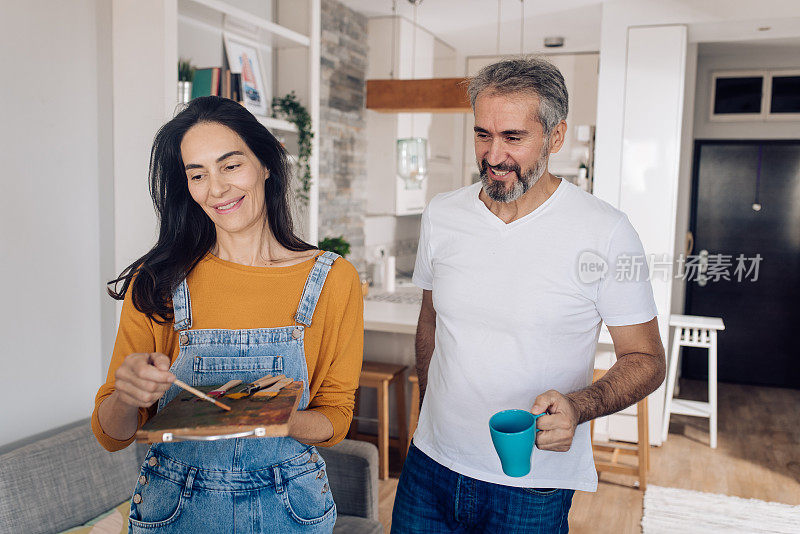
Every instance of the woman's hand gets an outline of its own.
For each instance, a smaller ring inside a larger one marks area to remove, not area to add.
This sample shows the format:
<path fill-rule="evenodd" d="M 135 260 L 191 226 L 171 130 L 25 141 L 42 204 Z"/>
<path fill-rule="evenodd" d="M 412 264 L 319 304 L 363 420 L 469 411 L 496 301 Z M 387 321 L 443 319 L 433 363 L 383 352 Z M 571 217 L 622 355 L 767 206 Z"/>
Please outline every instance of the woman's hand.
<path fill-rule="evenodd" d="M 115 388 L 119 401 L 132 407 L 149 407 L 161 397 L 169 388 L 176 377 L 169 371 L 170 365 L 170 358 L 161 353 L 135 353 L 127 356 L 115 373 Z"/>
<path fill-rule="evenodd" d="M 98 409 L 98 419 L 101 427 L 108 436 L 121 441 L 130 440 L 138 429 L 138 408 L 149 407 L 167 391 L 175 377 L 169 370 L 170 360 L 166 355 L 159 353 L 135 353 L 128 355 L 115 373 L 115 391 L 101 403 Z"/>

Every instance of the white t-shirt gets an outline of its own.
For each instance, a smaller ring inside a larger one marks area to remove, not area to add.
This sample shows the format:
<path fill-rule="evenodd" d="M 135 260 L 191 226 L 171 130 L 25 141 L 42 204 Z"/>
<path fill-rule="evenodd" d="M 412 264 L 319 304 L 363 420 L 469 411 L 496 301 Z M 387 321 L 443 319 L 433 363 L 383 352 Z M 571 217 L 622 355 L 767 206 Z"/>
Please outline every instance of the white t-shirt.
<path fill-rule="evenodd" d="M 590 385 L 601 320 L 612 326 L 645 323 L 657 315 L 646 266 L 617 280 L 617 256 L 644 257 L 642 243 L 625 214 L 562 179 L 556 191 L 533 212 L 506 225 L 479 200 L 480 183 L 434 197 L 424 212 L 413 282 L 432 293 L 436 317 L 435 346 L 429 370 L 427 389 L 413 443 L 438 463 L 458 473 L 487 482 L 520 487 L 549 487 L 596 491 L 597 479 L 591 448 L 588 422 L 578 426 L 569 452 L 534 450 L 531 473 L 519 478 L 505 476 L 491 441 L 488 420 L 497 411 L 514 408 L 529 410 L 537 396 L 551 388 L 566 394 Z M 602 261 L 606 260 L 609 269 L 600 279 Z"/>

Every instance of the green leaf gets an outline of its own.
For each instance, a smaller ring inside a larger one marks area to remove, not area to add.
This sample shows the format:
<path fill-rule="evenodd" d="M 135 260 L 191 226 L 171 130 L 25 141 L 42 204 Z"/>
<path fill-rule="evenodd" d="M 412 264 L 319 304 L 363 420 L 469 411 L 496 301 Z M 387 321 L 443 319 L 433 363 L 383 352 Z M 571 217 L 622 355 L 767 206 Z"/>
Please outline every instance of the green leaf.
<path fill-rule="evenodd" d="M 327 237 L 319 241 L 318 247 L 322 250 L 335 252 L 336 253 L 343 257 L 350 253 L 350 243 L 345 240 L 343 236 L 337 237 Z"/>
<path fill-rule="evenodd" d="M 312 145 L 313 135 L 311 117 L 307 110 L 299 101 L 294 91 L 282 97 L 275 97 L 272 101 L 272 111 L 274 116 L 279 116 L 294 124 L 298 130 L 298 162 L 300 169 L 300 186 L 296 192 L 304 204 L 308 204 L 312 178 L 309 161 L 312 151 Z"/>

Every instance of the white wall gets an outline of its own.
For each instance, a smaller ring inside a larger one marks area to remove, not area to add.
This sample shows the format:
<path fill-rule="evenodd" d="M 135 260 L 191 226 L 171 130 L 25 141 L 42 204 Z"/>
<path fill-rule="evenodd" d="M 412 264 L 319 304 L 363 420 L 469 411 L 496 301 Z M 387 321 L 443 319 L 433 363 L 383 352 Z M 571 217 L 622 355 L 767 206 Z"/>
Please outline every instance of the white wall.
<path fill-rule="evenodd" d="M 724 122 L 710 121 L 711 97 L 711 76 L 713 71 L 728 70 L 749 70 L 800 69 L 800 41 L 795 45 L 771 45 L 764 43 L 712 43 L 700 45 L 697 69 L 696 105 L 694 112 L 694 139 L 800 139 L 800 121 L 776 120 L 767 120 Z"/>
<path fill-rule="evenodd" d="M 148 188 L 149 156 L 154 136 L 160 126 L 173 115 L 177 102 L 177 11 L 176 0 L 155 0 L 143 3 L 135 0 L 114 0 L 112 7 L 113 73 L 113 121 L 115 204 L 114 213 L 115 245 L 115 266 L 117 273 L 140 257 L 152 247 L 157 236 L 156 219 Z"/>
<path fill-rule="evenodd" d="M 687 43 L 684 98 L 682 117 L 680 157 L 678 183 L 678 192 L 675 217 L 675 239 L 672 253 L 674 259 L 687 252 L 687 241 L 686 236 L 689 225 L 691 190 L 692 157 L 694 144 L 693 136 L 695 99 L 698 45 L 694 43 Z M 683 278 L 673 279 L 671 294 L 670 313 L 682 314 L 684 310 L 686 283 Z"/>
<path fill-rule="evenodd" d="M 626 213 L 641 238 L 646 254 L 656 254 L 659 260 L 670 260 L 674 248 L 684 104 L 687 51 L 687 28 L 681 24 L 664 26 L 629 28 L 626 73 L 620 194 L 618 207 Z M 658 318 L 663 344 L 667 346 L 672 293 L 672 269 L 657 273 L 655 267 L 651 273 L 651 283 L 658 312 Z M 648 406 L 651 424 L 650 433 L 651 442 L 659 443 L 660 416 L 663 409 L 663 391 L 657 390 L 653 395 Z"/>
<path fill-rule="evenodd" d="M 110 7 L 102 0 L 74 0 L 70 2 L 31 1 L 4 3 L 0 24 L 0 59 L 5 75 L 2 85 L 0 143 L 4 165 L 3 181 L 7 202 L 0 215 L 2 256 L 0 283 L 3 304 L 0 310 L 0 336 L 4 341 L 0 357 L 3 387 L 0 396 L 0 446 L 90 415 L 94 394 L 101 380 L 102 354 L 111 342 L 102 329 L 108 326 L 110 298 L 104 296 L 104 284 L 112 264 L 113 235 L 108 231 L 111 184 L 110 105 Z"/>

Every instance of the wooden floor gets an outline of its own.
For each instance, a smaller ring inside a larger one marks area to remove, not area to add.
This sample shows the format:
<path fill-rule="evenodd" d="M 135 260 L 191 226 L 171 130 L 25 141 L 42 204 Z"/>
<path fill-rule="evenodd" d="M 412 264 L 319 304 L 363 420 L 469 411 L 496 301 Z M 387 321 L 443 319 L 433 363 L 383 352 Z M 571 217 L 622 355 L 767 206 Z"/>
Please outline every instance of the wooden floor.
<path fill-rule="evenodd" d="M 714 451 L 708 447 L 708 424 L 706 419 L 672 415 L 669 438 L 663 446 L 651 448 L 651 467 L 648 484 L 687 489 L 800 505 L 800 391 L 796 390 L 725 384 L 719 384 L 718 448 Z M 570 516 L 570 532 L 574 534 L 617 534 L 640 533 L 643 493 L 633 487 L 633 478 L 603 473 L 596 493 L 576 492 Z M 389 532 L 397 478 L 391 478 L 379 484 L 379 512 L 381 521 Z M 681 381 L 681 397 L 704 401 L 705 382 Z M 398 465 L 394 465 L 393 476 L 397 477 Z"/>

